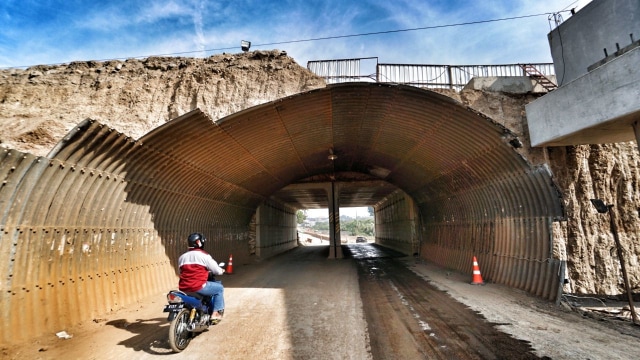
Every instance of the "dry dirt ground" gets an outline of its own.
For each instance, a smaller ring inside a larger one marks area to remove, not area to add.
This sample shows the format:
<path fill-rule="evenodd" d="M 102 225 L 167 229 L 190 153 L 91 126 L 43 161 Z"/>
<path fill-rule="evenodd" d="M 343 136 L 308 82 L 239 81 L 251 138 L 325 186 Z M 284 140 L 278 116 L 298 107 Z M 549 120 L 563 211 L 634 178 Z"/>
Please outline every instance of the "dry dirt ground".
<path fill-rule="evenodd" d="M 354 256 L 341 260 L 327 260 L 328 246 L 311 243 L 270 259 L 253 264 L 234 267 L 234 274 L 222 276 L 227 306 L 224 321 L 196 337 L 182 354 L 172 354 L 167 342 L 168 324 L 162 309 L 165 303 L 164 293 L 76 327 L 64 330 L 73 337 L 59 340 L 54 333 L 18 346 L 2 348 L 2 359 L 147 359 L 164 357 L 186 359 L 429 359 L 433 358 L 454 359 L 636 359 L 640 353 L 640 330 L 626 322 L 611 320 L 597 320 L 532 297 L 523 292 L 495 284 L 469 285 L 471 275 L 454 273 L 368 244 L 347 244 L 345 254 Z"/>

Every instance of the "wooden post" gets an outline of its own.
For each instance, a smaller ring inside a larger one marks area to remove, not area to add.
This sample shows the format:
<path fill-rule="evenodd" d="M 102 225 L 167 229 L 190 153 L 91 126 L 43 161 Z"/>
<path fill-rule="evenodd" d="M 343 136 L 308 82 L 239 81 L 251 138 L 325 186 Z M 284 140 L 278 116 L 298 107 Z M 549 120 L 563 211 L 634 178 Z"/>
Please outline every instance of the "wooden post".
<path fill-rule="evenodd" d="M 627 272 L 621 244 L 618 235 L 616 223 L 616 214 L 613 209 L 613 205 L 608 205 L 611 230 L 612 231 L 614 240 L 616 245 L 618 257 L 621 265 L 621 269 L 623 276 L 625 288 L 627 295 L 631 313 L 633 323 L 640 326 L 640 320 L 639 320 L 635 311 L 632 294 L 631 291 Z"/>

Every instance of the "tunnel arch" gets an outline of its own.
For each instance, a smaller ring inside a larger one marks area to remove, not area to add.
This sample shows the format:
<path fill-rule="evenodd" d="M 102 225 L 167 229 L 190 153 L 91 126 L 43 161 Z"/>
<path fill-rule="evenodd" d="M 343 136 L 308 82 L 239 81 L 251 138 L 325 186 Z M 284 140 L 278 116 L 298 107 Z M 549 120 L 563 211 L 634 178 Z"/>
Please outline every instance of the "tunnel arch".
<path fill-rule="evenodd" d="M 212 253 L 233 253 L 236 261 L 251 261 L 254 246 L 262 247 L 270 255 L 296 246 L 295 210 L 307 206 L 320 206 L 326 199 L 322 187 L 332 181 L 348 184 L 339 202 L 344 206 L 375 205 L 377 217 L 388 219 L 379 231 L 409 226 L 413 228 L 397 237 L 381 237 L 379 242 L 402 245 L 405 236 L 419 236 L 419 256 L 446 267 L 471 272 L 471 256 L 478 256 L 486 279 L 516 287 L 552 300 L 558 296 L 562 263 L 553 257 L 552 222 L 563 217 L 560 199 L 546 167 L 531 165 L 517 149 L 517 135 L 486 116 L 441 94 L 408 86 L 361 83 L 328 86 L 247 109 L 214 122 L 198 109 L 172 120 L 136 140 L 89 119 L 80 123 L 45 158 L 6 149 L 1 153 L 0 173 L 6 179 L 0 191 L 0 263 L 5 264 L 1 302 L 4 334 L 20 323 L 13 339 L 29 338 L 33 327 L 45 332 L 91 317 L 175 285 L 175 261 L 184 248 L 184 236 L 197 229 L 209 235 Z M 13 315 L 26 305 L 35 310 L 44 299 L 56 299 L 43 310 L 50 321 L 43 327 L 37 318 L 17 318 Z M 330 152 L 338 157 L 330 161 Z"/>

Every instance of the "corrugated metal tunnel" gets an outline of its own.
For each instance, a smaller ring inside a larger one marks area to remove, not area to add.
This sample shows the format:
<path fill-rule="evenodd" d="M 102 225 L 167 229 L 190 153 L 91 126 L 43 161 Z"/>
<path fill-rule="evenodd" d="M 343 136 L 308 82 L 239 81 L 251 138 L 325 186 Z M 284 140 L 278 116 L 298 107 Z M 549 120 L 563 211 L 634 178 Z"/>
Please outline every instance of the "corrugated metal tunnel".
<path fill-rule="evenodd" d="M 442 95 L 413 87 L 361 83 L 334 85 L 254 107 L 215 122 L 197 109 L 157 128 L 137 141 L 89 119 L 82 122 L 44 158 L 8 149 L 0 151 L 0 243 L 2 332 L 1 341 L 5 343 L 60 329 L 176 286 L 176 259 L 185 249 L 184 237 L 193 231 L 205 232 L 210 240 L 208 250 L 222 259 L 232 252 L 236 265 L 278 253 L 297 246 L 296 209 L 327 207 L 327 184 L 338 184 L 340 206 L 373 206 L 376 211 L 376 242 L 409 253 L 419 253 L 423 258 L 449 268 L 471 272 L 471 257 L 478 256 L 485 280 L 507 284 L 554 301 L 559 294 L 564 263 L 553 258 L 552 222 L 563 217 L 559 196 L 545 167 L 532 166 L 512 146 L 515 135 L 494 121 Z"/>

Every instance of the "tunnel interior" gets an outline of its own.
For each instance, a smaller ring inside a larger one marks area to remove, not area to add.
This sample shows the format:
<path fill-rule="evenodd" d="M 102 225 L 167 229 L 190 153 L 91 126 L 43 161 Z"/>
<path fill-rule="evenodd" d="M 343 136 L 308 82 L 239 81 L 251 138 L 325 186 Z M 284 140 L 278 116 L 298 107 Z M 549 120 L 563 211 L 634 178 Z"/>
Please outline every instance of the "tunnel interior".
<path fill-rule="evenodd" d="M 23 320 L 7 316 L 25 300 L 34 306 L 44 297 L 72 305 L 91 299 L 85 310 L 73 314 L 64 305 L 47 309 L 49 317 L 63 319 L 48 325 L 52 328 L 89 317 L 163 289 L 175 282 L 175 261 L 184 248 L 184 237 L 194 231 L 205 232 L 210 240 L 209 252 L 233 255 L 237 265 L 257 257 L 267 257 L 297 246 L 295 210 L 315 208 L 370 206 L 375 208 L 376 242 L 405 253 L 412 253 L 447 268 L 470 272 L 474 255 L 483 263 L 485 280 L 506 284 L 552 300 L 558 296 L 563 262 L 553 257 L 552 223 L 563 217 L 560 198 L 546 167 L 533 166 L 517 150 L 516 135 L 490 118 L 443 95 L 414 87 L 366 83 L 335 84 L 250 108 L 214 122 L 198 108 L 168 122 L 136 140 L 89 119 L 80 123 L 44 158 L 9 150 L 2 152 L 2 173 L 7 180 L 0 191 L 2 261 L 6 266 L 1 301 L 7 329 Z"/>

